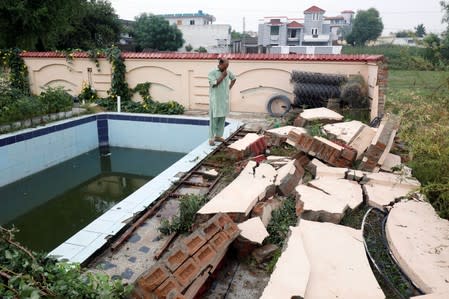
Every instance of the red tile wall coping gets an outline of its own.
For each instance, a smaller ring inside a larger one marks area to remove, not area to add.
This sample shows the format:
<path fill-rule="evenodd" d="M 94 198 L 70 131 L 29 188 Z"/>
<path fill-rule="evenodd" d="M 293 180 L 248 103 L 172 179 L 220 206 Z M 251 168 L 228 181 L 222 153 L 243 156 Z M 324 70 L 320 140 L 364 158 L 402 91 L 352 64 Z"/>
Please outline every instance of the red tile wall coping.
<path fill-rule="evenodd" d="M 385 59 L 383 55 L 346 55 L 342 54 L 338 55 L 324 54 L 311 55 L 303 54 L 243 54 L 239 53 L 229 54 L 207 53 L 196 53 L 174 52 L 123 52 L 121 56 L 125 59 L 171 59 L 214 60 L 223 57 L 233 60 L 264 60 L 287 61 L 336 61 L 359 62 L 383 62 Z M 66 54 L 59 52 L 27 52 L 25 51 L 20 55 L 25 58 L 65 58 Z M 71 56 L 74 58 L 89 58 L 88 52 L 74 52 Z"/>

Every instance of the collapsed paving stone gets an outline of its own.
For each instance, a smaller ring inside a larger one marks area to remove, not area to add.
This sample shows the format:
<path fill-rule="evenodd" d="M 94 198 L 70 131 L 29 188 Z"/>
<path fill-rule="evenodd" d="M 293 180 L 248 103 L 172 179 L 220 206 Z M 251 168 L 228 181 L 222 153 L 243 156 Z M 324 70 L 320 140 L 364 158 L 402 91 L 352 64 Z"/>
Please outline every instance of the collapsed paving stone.
<path fill-rule="evenodd" d="M 400 166 L 401 164 L 401 157 L 397 155 L 389 153 L 388 153 L 385 158 L 380 168 L 385 171 L 390 172 L 394 172 L 394 168 L 396 168 Z"/>
<path fill-rule="evenodd" d="M 446 293 L 446 298 L 448 298 L 449 292 L 449 221 L 439 217 L 430 203 L 411 200 L 396 203 L 388 215 L 386 226 L 386 232 L 388 243 L 393 254 L 402 269 L 413 282 L 422 290 L 426 293 Z M 444 298 L 436 295 L 429 298 Z"/>
<path fill-rule="evenodd" d="M 355 209 L 363 203 L 363 195 L 362 188 L 357 182 L 344 179 L 332 178 L 321 178 L 313 180 L 307 183 L 311 186 L 321 190 L 325 192 L 331 196 L 338 199 L 348 205 L 349 208 L 353 210 Z"/>
<path fill-rule="evenodd" d="M 368 126 L 364 126 L 352 140 L 350 141 L 349 146 L 357 151 L 357 155 L 356 159 L 359 160 L 370 145 L 372 141 L 376 134 L 377 130 L 376 128 L 372 128 Z"/>
<path fill-rule="evenodd" d="M 301 181 L 304 174 L 304 168 L 295 166 L 295 161 L 291 161 L 277 171 L 277 175 L 276 179 L 275 184 L 280 193 L 285 196 L 288 196 Z"/>
<path fill-rule="evenodd" d="M 238 177 L 200 209 L 197 213 L 204 215 L 208 214 L 225 213 L 243 214 L 243 216 L 247 216 L 257 202 L 266 197 L 267 190 L 273 186 L 277 172 L 270 164 L 262 163 L 256 168 L 257 163 L 250 160 Z"/>
<path fill-rule="evenodd" d="M 341 121 L 344 117 L 338 113 L 326 108 L 322 107 L 320 108 L 306 109 L 298 115 L 298 116 L 294 121 L 294 126 L 303 127 L 308 124 L 312 122 L 328 123 L 332 123 Z"/>
<path fill-rule="evenodd" d="M 285 248 L 278 260 L 269 281 L 262 294 L 261 299 L 284 298 L 292 298 L 295 296 L 300 296 L 300 298 L 305 298 L 306 289 L 308 285 L 309 278 L 311 267 L 304 246 L 303 241 L 299 227 L 290 227 L 289 237 Z"/>
<path fill-rule="evenodd" d="M 348 168 L 332 167 L 326 165 L 319 160 L 315 158 L 306 166 L 306 168 L 315 178 L 328 177 L 332 177 L 344 179 L 347 172 L 348 172 Z"/>
<path fill-rule="evenodd" d="M 345 212 L 348 207 L 346 203 L 337 198 L 333 197 L 318 189 L 303 185 L 299 185 L 295 188 L 296 194 L 296 200 L 303 203 L 303 211 L 301 218 L 306 220 L 330 222 L 335 223 L 339 223 L 344 216 Z"/>
<path fill-rule="evenodd" d="M 353 120 L 354 121 L 336 123 L 324 125 L 323 129 L 332 140 L 335 139 L 345 143 L 349 145 L 350 143 L 366 125 L 359 121 Z"/>
<path fill-rule="evenodd" d="M 241 233 L 237 226 L 227 214 L 217 214 L 185 238 L 179 239 L 175 242 L 170 250 L 165 254 L 164 258 L 160 260 L 136 280 L 132 298 L 194 298 L 198 291 L 204 283 L 214 271 L 227 252 L 228 247 L 232 242 Z"/>
<path fill-rule="evenodd" d="M 267 237 L 270 235 L 269 234 L 266 229 L 264 224 L 259 217 L 254 217 L 250 219 L 237 225 L 241 232 L 240 231 L 240 236 L 250 241 L 255 243 L 262 244 L 263 240 Z"/>
<path fill-rule="evenodd" d="M 371 143 L 363 156 L 362 161 L 360 165 L 360 169 L 366 171 L 371 171 L 375 170 L 377 166 L 382 164 L 385 157 L 389 152 L 393 144 L 396 133 L 399 127 L 400 121 L 400 117 L 393 115 L 388 115 L 383 118 L 379 127 Z"/>
<path fill-rule="evenodd" d="M 238 159 L 242 159 L 246 156 L 251 155 L 255 156 L 264 153 L 267 147 L 264 135 L 260 135 L 253 133 L 247 133 L 243 138 L 236 141 L 228 146 L 229 151 L 231 155 Z"/>
<path fill-rule="evenodd" d="M 449 298 L 449 292 L 445 292 L 443 293 L 433 293 L 425 295 L 415 296 L 409 298 L 411 299 L 445 299 Z"/>
<path fill-rule="evenodd" d="M 306 254 L 310 264 L 310 274 L 306 290 L 303 297 L 308 299 L 319 298 L 385 298 L 385 297 L 372 271 L 368 261 L 363 243 L 362 231 L 340 225 L 302 220 L 300 220 L 299 227 Z"/>
<path fill-rule="evenodd" d="M 406 196 L 410 193 L 416 191 L 420 187 L 420 183 L 415 178 L 407 178 L 399 175 L 388 173 L 363 173 L 368 180 L 369 181 L 363 184 L 363 190 L 366 196 L 367 204 L 385 211 L 385 207 L 389 205 L 397 199 Z"/>
<path fill-rule="evenodd" d="M 264 135 L 265 135 L 268 145 L 273 146 L 277 146 L 285 142 L 286 142 L 289 132 L 294 129 L 307 134 L 307 130 L 303 128 L 298 128 L 294 126 L 285 126 L 283 127 L 266 130 Z"/>

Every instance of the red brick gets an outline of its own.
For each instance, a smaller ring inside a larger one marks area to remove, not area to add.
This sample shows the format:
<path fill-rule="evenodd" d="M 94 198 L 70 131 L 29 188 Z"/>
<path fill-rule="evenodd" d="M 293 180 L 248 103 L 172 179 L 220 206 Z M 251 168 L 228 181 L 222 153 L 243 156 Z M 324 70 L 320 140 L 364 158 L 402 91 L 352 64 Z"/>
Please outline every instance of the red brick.
<path fill-rule="evenodd" d="M 174 275 L 177 280 L 183 287 L 187 287 L 199 274 L 201 270 L 199 266 L 195 260 L 193 258 L 189 258 L 175 271 Z"/>
<path fill-rule="evenodd" d="M 165 262 L 166 266 L 170 269 L 171 272 L 174 272 L 189 256 L 188 250 L 183 246 L 181 244 L 176 247 L 170 250 L 170 254 L 167 258 Z"/>
<path fill-rule="evenodd" d="M 201 246 L 203 246 L 207 241 L 203 235 L 201 234 L 199 230 L 195 230 L 192 234 L 182 240 L 183 244 L 187 247 L 188 253 L 191 257 Z"/>
<path fill-rule="evenodd" d="M 204 228 L 203 229 L 206 239 L 207 240 L 211 239 L 212 237 L 222 229 L 219 222 L 218 221 L 218 217 L 213 217 L 211 220 L 206 223 Z"/>
<path fill-rule="evenodd" d="M 224 231 L 228 236 L 231 239 L 229 240 L 234 240 L 240 233 L 240 231 L 235 223 L 231 222 L 232 223 L 228 223 L 224 228 Z"/>
<path fill-rule="evenodd" d="M 221 214 L 217 214 L 217 218 L 218 222 L 222 229 L 224 228 L 226 224 L 232 222 L 232 220 L 229 216 L 228 214 L 224 213 L 219 213 Z"/>
<path fill-rule="evenodd" d="M 345 159 L 350 161 L 354 161 L 355 160 L 357 155 L 357 151 L 353 149 L 349 148 L 344 148 L 341 153 L 341 157 Z"/>
<path fill-rule="evenodd" d="M 193 258 L 197 261 L 200 268 L 202 269 L 208 265 L 208 263 L 212 261 L 217 253 L 210 244 L 206 244 L 197 251 Z"/>
<path fill-rule="evenodd" d="M 154 290 L 161 284 L 170 276 L 169 272 L 164 266 L 160 264 L 157 264 L 152 267 L 151 267 L 149 271 L 141 276 L 137 281 L 138 285 L 146 292 L 151 292 Z"/>
<path fill-rule="evenodd" d="M 170 292 L 174 290 L 180 292 L 181 288 L 182 288 L 176 280 L 172 277 L 170 277 L 161 284 L 154 292 L 158 298 L 167 298 L 167 297 L 169 293 Z"/>
<path fill-rule="evenodd" d="M 166 298 L 169 299 L 185 299 L 187 298 L 178 291 L 179 290 L 174 289 L 172 290 L 167 294 Z"/>
<path fill-rule="evenodd" d="M 229 236 L 224 232 L 220 232 L 211 239 L 208 244 L 212 245 L 213 248 L 217 251 L 218 251 L 224 248 L 229 245 L 229 240 L 230 242 Z"/>
<path fill-rule="evenodd" d="M 210 276 L 209 272 L 204 272 L 204 273 L 196 278 L 189 287 L 185 290 L 184 295 L 185 293 L 185 298 L 196 298 L 196 296 L 198 293 L 198 292 L 205 283 L 209 277 Z"/>

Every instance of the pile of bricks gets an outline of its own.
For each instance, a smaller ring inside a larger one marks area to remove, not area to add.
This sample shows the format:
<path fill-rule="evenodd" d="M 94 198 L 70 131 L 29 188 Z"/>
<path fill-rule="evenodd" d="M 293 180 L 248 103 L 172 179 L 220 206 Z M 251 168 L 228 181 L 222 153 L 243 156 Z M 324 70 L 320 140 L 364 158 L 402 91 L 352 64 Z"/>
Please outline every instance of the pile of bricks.
<path fill-rule="evenodd" d="M 197 293 L 210 276 L 216 269 L 227 252 L 228 247 L 240 232 L 237 226 L 227 214 L 220 213 L 211 218 L 210 220 L 203 224 L 190 235 L 182 239 L 177 240 L 170 250 L 165 254 L 163 258 L 146 272 L 141 275 L 136 281 L 132 298 L 140 299 L 153 298 L 194 298 Z"/>
<path fill-rule="evenodd" d="M 358 152 L 349 146 L 342 146 L 321 137 L 313 137 L 305 133 L 299 134 L 294 131 L 290 131 L 287 142 L 295 147 L 299 150 L 309 155 L 317 158 L 335 167 L 351 167 L 356 158 Z"/>

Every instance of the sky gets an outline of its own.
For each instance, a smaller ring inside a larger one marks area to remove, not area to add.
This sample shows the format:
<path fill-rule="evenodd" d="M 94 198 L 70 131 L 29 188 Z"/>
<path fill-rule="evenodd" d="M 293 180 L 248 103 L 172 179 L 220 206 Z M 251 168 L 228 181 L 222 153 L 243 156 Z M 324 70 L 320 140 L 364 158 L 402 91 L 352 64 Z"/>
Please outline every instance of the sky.
<path fill-rule="evenodd" d="M 267 16 L 285 16 L 291 18 L 303 18 L 303 11 L 310 7 L 315 5 L 326 11 L 324 16 L 338 16 L 342 10 L 351 10 L 355 12 L 373 7 L 379 11 L 384 25 L 383 35 L 402 30 L 412 30 L 419 24 L 424 24 L 427 33 L 441 33 L 445 28 L 445 24 L 441 23 L 443 16 L 439 0 L 374 0 L 315 0 L 311 1 L 293 0 L 228 0 L 224 1 L 212 0 L 170 0 L 160 1 L 138 0 L 109 0 L 120 18 L 130 20 L 144 12 L 156 14 L 181 13 L 194 13 L 201 9 L 204 13 L 213 15 L 216 19 L 215 24 L 230 24 L 235 31 L 243 32 L 243 19 L 245 19 L 245 31 L 256 31 L 260 20 Z"/>

